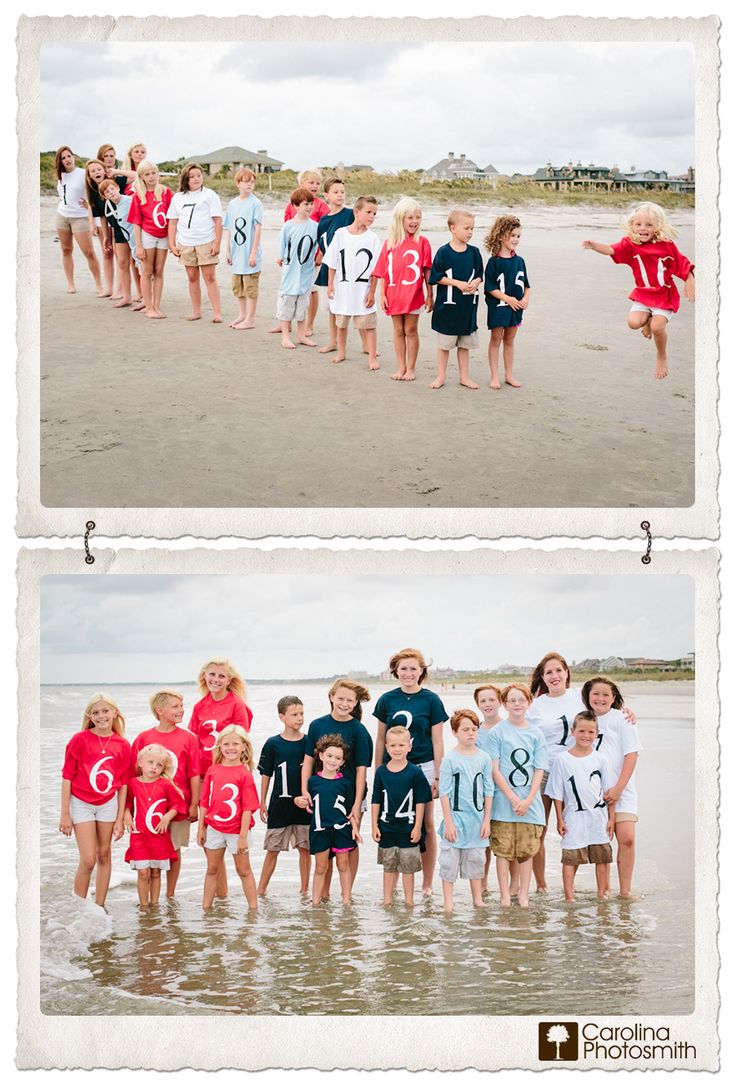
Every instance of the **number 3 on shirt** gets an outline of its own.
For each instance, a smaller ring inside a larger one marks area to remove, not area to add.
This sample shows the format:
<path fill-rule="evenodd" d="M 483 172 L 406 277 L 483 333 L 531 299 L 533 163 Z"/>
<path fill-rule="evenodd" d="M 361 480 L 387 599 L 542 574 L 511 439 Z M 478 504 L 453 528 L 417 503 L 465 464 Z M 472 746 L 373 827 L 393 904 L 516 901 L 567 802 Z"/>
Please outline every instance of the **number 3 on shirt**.
<path fill-rule="evenodd" d="M 418 263 L 419 257 L 419 251 L 411 249 L 405 252 L 408 263 L 404 270 L 414 272 L 414 277 L 411 279 L 402 279 L 400 285 L 405 286 L 413 285 L 417 283 L 421 275 L 421 271 Z M 396 286 L 393 276 L 393 250 L 388 255 L 389 286 Z"/>

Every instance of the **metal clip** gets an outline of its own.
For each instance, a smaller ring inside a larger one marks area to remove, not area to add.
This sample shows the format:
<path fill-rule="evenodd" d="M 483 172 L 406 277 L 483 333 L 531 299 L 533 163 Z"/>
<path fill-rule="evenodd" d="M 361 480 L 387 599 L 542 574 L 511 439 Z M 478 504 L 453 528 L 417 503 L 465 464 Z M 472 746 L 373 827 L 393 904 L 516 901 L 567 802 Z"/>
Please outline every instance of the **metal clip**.
<path fill-rule="evenodd" d="M 643 564 L 647 565 L 651 563 L 651 555 L 652 541 L 651 526 L 649 521 L 642 521 L 640 527 L 646 532 L 647 538 L 647 544 L 645 556 L 642 556 L 641 560 Z"/>
<path fill-rule="evenodd" d="M 89 565 L 95 563 L 95 557 L 90 553 L 89 544 L 89 540 L 90 532 L 95 529 L 96 525 L 94 521 L 90 520 L 86 522 L 85 528 L 86 528 L 84 535 L 84 546 L 86 554 L 85 559 L 85 563 Z"/>

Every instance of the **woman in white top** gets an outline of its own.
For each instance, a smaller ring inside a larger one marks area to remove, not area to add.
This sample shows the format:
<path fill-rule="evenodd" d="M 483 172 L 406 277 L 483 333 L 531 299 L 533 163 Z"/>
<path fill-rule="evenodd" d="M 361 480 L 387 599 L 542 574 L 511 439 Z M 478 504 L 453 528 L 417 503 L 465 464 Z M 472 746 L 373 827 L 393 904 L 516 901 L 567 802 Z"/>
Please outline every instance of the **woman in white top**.
<path fill-rule="evenodd" d="M 530 683 L 530 688 L 534 699 L 526 715 L 526 720 L 541 730 L 546 741 L 550 771 L 558 754 L 573 745 L 572 725 L 576 715 L 587 709 L 579 689 L 570 689 L 570 671 L 565 659 L 557 653 L 552 652 L 545 655 L 533 671 Z M 545 873 L 545 826 L 539 851 L 533 859 L 533 869 L 538 892 L 547 893 Z M 549 773 L 544 776 L 541 788 L 546 818 L 548 819 L 553 801 L 544 793 Z M 630 723 L 635 723 L 635 715 L 626 709 L 623 714 Z"/>
<path fill-rule="evenodd" d="M 219 196 L 212 190 L 205 188 L 202 167 L 196 163 L 189 163 L 183 168 L 180 178 L 180 191 L 174 194 L 167 212 L 169 248 L 185 267 L 193 311 L 186 319 L 193 321 L 201 319 L 201 296 L 200 273 L 204 282 L 213 311 L 212 322 L 222 323 L 220 296 L 216 274 L 222 235 L 222 212 Z"/>
<path fill-rule="evenodd" d="M 105 294 L 101 280 L 100 266 L 94 251 L 88 216 L 84 170 L 76 166 L 75 156 L 68 146 L 63 146 L 56 152 L 54 169 L 59 197 L 56 219 L 56 229 L 62 253 L 62 262 L 67 284 L 67 293 L 76 293 L 74 278 L 73 243 L 75 239 L 85 258 L 96 285 L 97 296 L 102 298 Z"/>

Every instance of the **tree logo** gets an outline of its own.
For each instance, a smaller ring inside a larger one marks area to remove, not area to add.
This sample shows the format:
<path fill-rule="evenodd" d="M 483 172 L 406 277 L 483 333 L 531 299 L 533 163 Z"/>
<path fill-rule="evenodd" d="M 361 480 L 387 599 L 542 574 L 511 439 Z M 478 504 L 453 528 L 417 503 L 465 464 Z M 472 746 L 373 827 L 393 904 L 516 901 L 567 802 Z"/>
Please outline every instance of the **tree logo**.
<path fill-rule="evenodd" d="M 538 1036 L 539 1060 L 544 1061 L 574 1061 L 578 1059 L 578 1022 L 539 1022 L 538 1027 Z"/>

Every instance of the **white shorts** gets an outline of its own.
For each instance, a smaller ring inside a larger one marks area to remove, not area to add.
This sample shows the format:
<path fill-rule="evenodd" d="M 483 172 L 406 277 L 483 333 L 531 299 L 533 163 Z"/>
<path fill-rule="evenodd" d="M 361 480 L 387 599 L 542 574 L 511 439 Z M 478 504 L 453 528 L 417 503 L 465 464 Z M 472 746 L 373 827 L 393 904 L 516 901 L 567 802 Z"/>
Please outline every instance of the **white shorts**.
<path fill-rule="evenodd" d="M 141 229 L 142 241 L 142 246 L 144 250 L 157 249 L 169 250 L 168 237 L 159 238 L 152 235 Z"/>
<path fill-rule="evenodd" d="M 170 860 L 132 860 L 128 862 L 132 870 L 136 870 L 153 869 L 163 871 L 169 871 L 170 867 Z"/>
<path fill-rule="evenodd" d="M 115 822 L 118 814 L 118 804 L 117 795 L 102 804 L 90 804 L 72 795 L 70 803 L 70 811 L 72 823 L 77 824 L 88 822 Z"/>
<path fill-rule="evenodd" d="M 456 882 L 458 877 L 476 880 L 484 878 L 486 848 L 458 848 L 447 845 L 443 840 L 440 847 L 439 860 L 439 872 L 441 880 L 452 883 Z"/>
<path fill-rule="evenodd" d="M 435 781 L 435 764 L 433 760 L 418 765 L 418 767 L 424 774 L 431 788 Z"/>
<path fill-rule="evenodd" d="M 661 316 L 670 321 L 675 313 L 671 310 L 655 307 L 651 307 L 639 302 L 633 302 L 630 312 L 647 312 L 654 316 Z"/>
<path fill-rule="evenodd" d="M 299 295 L 290 295 L 279 293 L 277 305 L 276 316 L 279 321 L 291 321 L 295 319 L 298 323 L 305 321 L 307 315 L 310 293 L 309 291 Z"/>
<path fill-rule="evenodd" d="M 238 853 L 238 834 L 226 834 L 213 828 L 212 826 L 206 825 L 206 837 L 204 849 L 217 850 L 226 848 L 232 855 Z"/>

